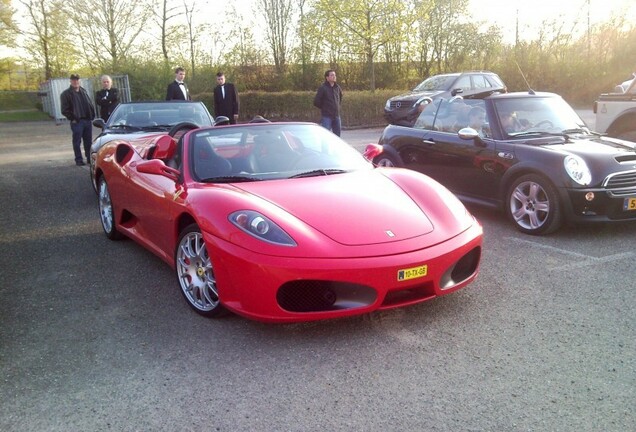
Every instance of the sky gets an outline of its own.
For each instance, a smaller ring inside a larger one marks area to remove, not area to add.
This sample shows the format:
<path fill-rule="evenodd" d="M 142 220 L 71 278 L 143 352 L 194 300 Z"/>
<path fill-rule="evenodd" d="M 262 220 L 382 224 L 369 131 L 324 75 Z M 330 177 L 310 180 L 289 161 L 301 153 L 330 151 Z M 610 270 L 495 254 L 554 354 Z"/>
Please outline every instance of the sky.
<path fill-rule="evenodd" d="M 613 15 L 625 15 L 630 17 L 632 21 L 636 20 L 636 0 L 470 0 L 469 10 L 477 21 L 485 21 L 491 24 L 495 24 L 501 27 L 505 42 L 513 43 L 515 39 L 516 17 L 519 18 L 520 39 L 532 39 L 544 21 L 560 20 L 569 23 L 579 19 L 584 28 L 586 29 L 589 11 L 590 26 L 605 21 Z"/>
<path fill-rule="evenodd" d="M 468 11 L 479 22 L 485 22 L 489 25 L 498 25 L 502 30 L 505 42 L 514 43 L 517 16 L 519 20 L 520 39 L 533 39 L 538 29 L 544 21 L 561 20 L 567 24 L 579 19 L 581 23 L 581 28 L 585 29 L 587 24 L 588 10 L 591 25 L 607 20 L 612 14 L 625 14 L 634 22 L 636 18 L 636 0 L 470 0 Z M 220 24 L 224 21 L 222 14 L 214 14 L 206 13 L 217 7 L 216 3 L 220 0 L 197 0 L 197 5 L 203 13 L 199 17 L 205 17 Z M 235 0 L 229 3 L 247 17 L 252 17 L 254 6 L 258 0 Z M 22 10 L 22 5 L 18 0 L 12 0 L 12 5 L 15 9 Z M 11 53 L 4 48 L 0 48 L 0 58 Z M 21 17 L 19 12 L 15 18 Z"/>

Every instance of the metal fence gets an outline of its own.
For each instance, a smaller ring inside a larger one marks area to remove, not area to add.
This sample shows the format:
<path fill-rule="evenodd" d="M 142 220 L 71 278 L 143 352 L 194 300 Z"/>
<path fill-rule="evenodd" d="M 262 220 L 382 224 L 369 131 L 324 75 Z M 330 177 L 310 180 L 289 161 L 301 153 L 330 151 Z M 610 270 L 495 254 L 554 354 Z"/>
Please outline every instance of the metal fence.
<path fill-rule="evenodd" d="M 56 78 L 46 81 L 40 85 L 38 94 L 42 100 L 43 111 L 47 113 L 59 124 L 67 120 L 61 112 L 60 94 L 70 86 L 69 78 Z M 111 76 L 113 82 L 113 86 L 119 90 L 119 94 L 120 102 L 131 102 L 131 96 L 128 75 L 120 75 L 116 76 Z M 95 113 L 99 112 L 98 108 L 95 103 L 95 93 L 101 88 L 101 76 L 94 77 L 82 78 L 81 85 L 87 92 L 95 108 Z"/>

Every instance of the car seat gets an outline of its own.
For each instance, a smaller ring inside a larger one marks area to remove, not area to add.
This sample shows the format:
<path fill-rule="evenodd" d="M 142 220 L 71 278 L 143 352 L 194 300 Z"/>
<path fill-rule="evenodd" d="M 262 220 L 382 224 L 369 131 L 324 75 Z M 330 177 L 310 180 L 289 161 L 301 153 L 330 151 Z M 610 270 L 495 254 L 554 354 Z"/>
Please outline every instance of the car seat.
<path fill-rule="evenodd" d="M 210 145 L 205 141 L 201 140 L 202 141 L 195 141 L 194 158 L 193 162 L 195 175 L 200 179 L 204 179 L 225 176 L 231 173 L 232 169 L 232 164 L 226 159 L 218 155 Z"/>
<path fill-rule="evenodd" d="M 252 153 L 253 157 L 253 164 L 255 171 L 266 172 L 275 172 L 286 171 L 292 168 L 293 164 L 299 159 L 300 154 L 290 147 L 286 139 L 280 134 L 267 133 L 254 136 L 254 145 Z"/>
<path fill-rule="evenodd" d="M 139 127 L 151 126 L 151 115 L 149 111 L 139 111 L 137 112 L 132 112 L 127 115 L 126 120 L 126 124 L 130 126 Z"/>

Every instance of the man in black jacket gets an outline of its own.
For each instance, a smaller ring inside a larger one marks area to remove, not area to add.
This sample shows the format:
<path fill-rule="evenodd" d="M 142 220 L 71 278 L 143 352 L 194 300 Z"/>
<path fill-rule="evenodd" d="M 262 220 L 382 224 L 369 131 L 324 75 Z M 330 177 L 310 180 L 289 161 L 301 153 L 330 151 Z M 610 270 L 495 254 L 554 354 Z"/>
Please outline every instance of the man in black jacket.
<path fill-rule="evenodd" d="M 224 73 L 219 71 L 216 75 L 216 79 L 217 85 L 214 90 L 214 106 L 215 118 L 221 116 L 225 116 L 229 118 L 231 124 L 236 124 L 239 116 L 239 98 L 237 90 L 233 84 L 226 81 Z"/>
<path fill-rule="evenodd" d="M 341 131 L 341 120 L 340 116 L 343 93 L 340 87 L 336 82 L 336 72 L 333 70 L 327 70 L 325 73 L 325 82 L 320 86 L 314 99 L 314 105 L 321 110 L 321 125 L 340 137 Z"/>
<path fill-rule="evenodd" d="M 112 87 L 112 81 L 111 77 L 107 75 L 103 75 L 101 78 L 102 87 L 104 87 L 96 93 L 96 102 L 100 109 L 100 117 L 106 122 L 112 112 L 119 103 L 119 96 L 117 88 Z"/>
<path fill-rule="evenodd" d="M 85 165 L 83 160 L 80 145 L 83 140 L 85 155 L 88 162 L 90 155 L 90 149 L 92 141 L 92 121 L 95 116 L 95 110 L 86 90 L 81 85 L 80 76 L 74 73 L 70 77 L 70 87 L 60 94 L 61 112 L 70 122 L 70 126 L 72 131 L 72 144 L 74 152 L 76 165 L 81 166 Z"/>
<path fill-rule="evenodd" d="M 181 67 L 177 67 L 175 70 L 175 80 L 168 85 L 167 90 L 166 100 L 191 100 L 191 98 L 187 86 L 184 81 L 186 73 L 185 74 L 185 69 Z"/>

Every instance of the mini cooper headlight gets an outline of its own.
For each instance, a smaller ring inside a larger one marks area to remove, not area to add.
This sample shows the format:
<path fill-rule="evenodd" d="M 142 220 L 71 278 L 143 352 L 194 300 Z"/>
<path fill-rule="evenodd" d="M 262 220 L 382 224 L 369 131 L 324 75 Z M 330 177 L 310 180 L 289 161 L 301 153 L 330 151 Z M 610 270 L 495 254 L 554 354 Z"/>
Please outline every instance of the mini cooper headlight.
<path fill-rule="evenodd" d="M 271 243 L 287 246 L 295 246 L 297 245 L 293 239 L 275 223 L 266 217 L 257 212 L 248 210 L 242 210 L 231 213 L 229 219 L 233 224 L 245 232 L 261 240 Z"/>
<path fill-rule="evenodd" d="M 564 167 L 568 175 L 576 182 L 581 185 L 589 185 L 591 182 L 591 173 L 587 165 L 583 159 L 577 156 L 573 155 L 567 155 L 564 160 Z"/>

